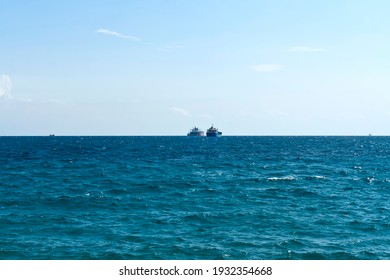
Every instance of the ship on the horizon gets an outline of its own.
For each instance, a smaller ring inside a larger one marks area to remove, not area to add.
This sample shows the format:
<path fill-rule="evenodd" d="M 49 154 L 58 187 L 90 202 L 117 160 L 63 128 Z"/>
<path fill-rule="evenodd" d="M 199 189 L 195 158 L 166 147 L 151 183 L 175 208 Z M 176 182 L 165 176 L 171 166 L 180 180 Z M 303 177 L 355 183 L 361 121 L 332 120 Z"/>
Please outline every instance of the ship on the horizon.
<path fill-rule="evenodd" d="M 205 135 L 204 131 L 198 128 L 199 127 L 195 127 L 191 129 L 187 134 L 187 136 L 203 136 Z"/>
<path fill-rule="evenodd" d="M 222 132 L 218 131 L 219 130 L 212 125 L 208 130 L 207 128 L 207 134 L 206 132 L 207 137 L 218 137 L 222 136 Z"/>

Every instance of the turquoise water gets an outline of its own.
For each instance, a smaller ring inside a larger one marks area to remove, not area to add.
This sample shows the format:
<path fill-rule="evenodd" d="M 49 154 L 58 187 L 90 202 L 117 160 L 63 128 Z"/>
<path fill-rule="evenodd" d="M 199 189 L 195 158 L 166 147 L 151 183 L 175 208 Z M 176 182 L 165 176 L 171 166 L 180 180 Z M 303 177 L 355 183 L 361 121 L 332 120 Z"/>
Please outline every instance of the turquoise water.
<path fill-rule="evenodd" d="M 218 139 L 177 137 L 0 137 L 0 259 L 230 259 L 390 259 L 390 137 L 223 137 Z"/>

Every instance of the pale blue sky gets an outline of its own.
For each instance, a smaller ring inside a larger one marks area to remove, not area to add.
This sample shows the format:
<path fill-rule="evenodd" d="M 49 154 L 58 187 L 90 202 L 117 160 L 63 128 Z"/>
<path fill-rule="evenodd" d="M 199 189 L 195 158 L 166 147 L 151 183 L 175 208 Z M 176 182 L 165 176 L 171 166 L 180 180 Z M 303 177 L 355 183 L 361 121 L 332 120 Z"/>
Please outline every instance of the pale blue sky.
<path fill-rule="evenodd" d="M 244 1 L 211 0 L 183 1 L 176 0 L 90 1 L 14 1 L 0 0 L 0 135 L 46 135 L 53 133 L 60 135 L 183 135 L 195 125 L 205 129 L 214 124 L 226 135 L 368 135 L 390 135 L 390 2 L 385 0 L 359 1 L 260 0 Z"/>

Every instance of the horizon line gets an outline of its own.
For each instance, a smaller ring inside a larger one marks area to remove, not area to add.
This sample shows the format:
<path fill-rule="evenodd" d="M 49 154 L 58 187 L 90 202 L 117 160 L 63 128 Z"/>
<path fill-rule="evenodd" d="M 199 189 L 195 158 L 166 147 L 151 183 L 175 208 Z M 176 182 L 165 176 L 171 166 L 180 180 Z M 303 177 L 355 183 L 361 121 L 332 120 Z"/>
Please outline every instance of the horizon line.
<path fill-rule="evenodd" d="M 214 138 L 216 137 L 198 136 L 176 135 L 151 135 L 147 134 L 143 135 L 139 134 L 140 135 L 122 135 L 118 134 L 108 135 L 93 134 L 79 135 L 74 134 L 74 135 L 69 134 L 49 135 L 51 134 L 46 135 L 42 135 L 0 135 L 0 137 L 178 137 L 201 138 Z M 268 134 L 258 135 L 250 134 L 244 135 L 223 135 L 220 137 L 390 137 L 390 135 L 380 134 L 376 135 L 370 134 L 282 134 Z"/>

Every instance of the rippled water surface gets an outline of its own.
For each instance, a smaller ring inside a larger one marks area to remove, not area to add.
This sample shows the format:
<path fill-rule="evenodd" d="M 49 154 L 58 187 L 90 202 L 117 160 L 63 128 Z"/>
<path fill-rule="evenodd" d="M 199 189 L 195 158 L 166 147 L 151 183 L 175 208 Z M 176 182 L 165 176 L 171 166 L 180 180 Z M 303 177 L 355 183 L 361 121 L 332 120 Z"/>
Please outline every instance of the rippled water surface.
<path fill-rule="evenodd" d="M 0 137 L 0 259 L 390 259 L 390 137 L 222 137 L 217 139 L 177 137 Z"/>

